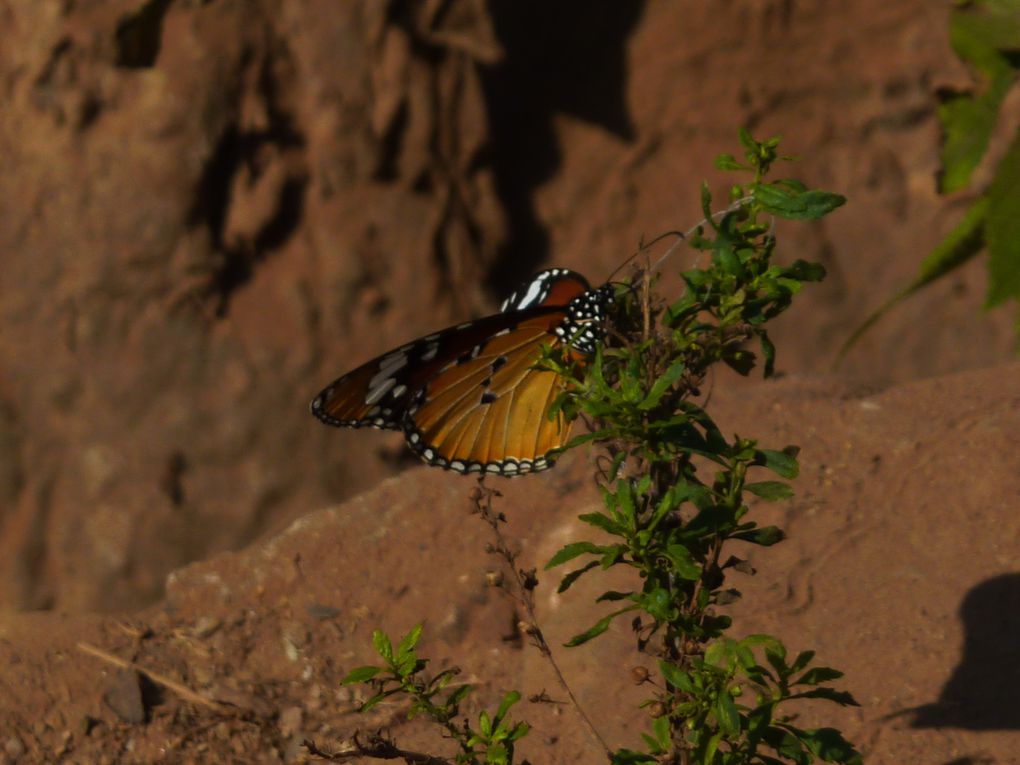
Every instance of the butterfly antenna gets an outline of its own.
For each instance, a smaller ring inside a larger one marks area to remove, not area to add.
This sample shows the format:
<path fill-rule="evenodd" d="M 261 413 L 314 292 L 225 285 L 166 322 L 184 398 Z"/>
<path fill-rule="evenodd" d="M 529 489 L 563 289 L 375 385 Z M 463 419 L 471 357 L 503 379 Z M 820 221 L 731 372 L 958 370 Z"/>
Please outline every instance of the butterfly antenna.
<path fill-rule="evenodd" d="M 745 196 L 735 201 L 725 209 L 712 213 L 711 217 L 702 219 L 685 232 L 669 232 L 653 240 L 647 247 L 654 244 L 665 236 L 676 235 L 679 239 L 651 266 L 650 271 L 656 271 L 661 264 L 678 250 L 681 245 L 702 227 L 712 221 L 723 217 L 741 208 L 753 200 L 752 196 Z M 630 261 L 635 256 L 631 256 L 624 264 Z"/>
<path fill-rule="evenodd" d="M 673 236 L 677 237 L 681 241 L 685 238 L 685 233 L 678 231 L 669 231 L 657 236 L 649 242 L 641 242 L 637 250 L 625 259 L 609 276 L 606 280 L 606 283 L 611 282 L 613 278 L 630 263 L 640 255 L 644 253 L 651 247 L 666 238 Z M 678 246 L 679 242 L 670 248 L 670 252 Z"/>

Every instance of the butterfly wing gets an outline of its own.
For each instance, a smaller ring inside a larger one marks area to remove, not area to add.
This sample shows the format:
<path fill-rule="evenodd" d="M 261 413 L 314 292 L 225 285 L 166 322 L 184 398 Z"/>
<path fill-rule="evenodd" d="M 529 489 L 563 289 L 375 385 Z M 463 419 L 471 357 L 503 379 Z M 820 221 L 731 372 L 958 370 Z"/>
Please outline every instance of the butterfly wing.
<path fill-rule="evenodd" d="M 311 401 L 311 412 L 323 422 L 340 427 L 370 427 L 403 430 L 409 446 L 427 463 L 464 473 L 482 472 L 517 475 L 550 467 L 549 453 L 566 443 L 570 428 L 562 414 L 548 418 L 549 408 L 566 384 L 555 372 L 534 368 L 545 344 L 570 343 L 572 355 L 579 360 L 592 351 L 598 330 L 588 326 L 600 320 L 602 308 L 611 298 L 611 289 L 604 287 L 592 291 L 584 277 L 561 268 L 542 272 L 513 293 L 502 305 L 502 313 L 431 334 L 373 359 L 333 382 Z"/>
<path fill-rule="evenodd" d="M 311 402 L 310 412 L 323 422 L 336 427 L 400 429 L 414 394 L 443 368 L 463 356 L 468 356 L 474 348 L 511 324 L 507 314 L 498 314 L 475 321 L 454 326 L 418 339 L 369 361 L 339 378 L 320 392 Z"/>
<path fill-rule="evenodd" d="M 538 471 L 550 467 L 549 453 L 565 444 L 569 436 L 569 425 L 561 412 L 552 418 L 547 417 L 551 404 L 564 389 L 565 380 L 554 372 L 535 368 L 543 347 L 558 340 L 552 330 L 563 321 L 563 310 L 543 310 L 520 320 L 515 326 L 490 338 L 469 358 L 456 361 L 440 371 L 419 390 L 404 421 L 408 444 L 428 463 L 464 473 L 481 472 L 515 475 Z"/>

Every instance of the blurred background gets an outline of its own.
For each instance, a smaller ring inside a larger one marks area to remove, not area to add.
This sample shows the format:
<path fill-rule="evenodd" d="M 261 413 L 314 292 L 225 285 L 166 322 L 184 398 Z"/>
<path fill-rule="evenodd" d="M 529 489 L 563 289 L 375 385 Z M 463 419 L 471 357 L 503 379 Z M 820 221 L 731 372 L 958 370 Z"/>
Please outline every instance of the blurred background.
<path fill-rule="evenodd" d="M 110 611 L 143 605 L 160 596 L 167 572 L 186 562 L 245 545 L 320 506 L 350 497 L 411 464 L 399 435 L 340 431 L 321 426 L 306 411 L 311 396 L 344 371 L 412 337 L 495 310 L 501 296 L 540 267 L 567 266 L 600 283 L 644 239 L 697 222 L 702 179 L 723 199 L 729 182 L 712 164 L 718 152 L 739 153 L 737 129 L 783 137 L 783 149 L 804 158 L 785 172 L 849 198 L 849 204 L 822 222 L 779 231 L 782 258 L 820 260 L 829 272 L 777 326 L 778 370 L 787 375 L 829 375 L 838 347 L 871 310 L 911 279 L 924 255 L 952 228 L 974 196 L 939 194 L 938 91 L 973 87 L 973 78 L 948 45 L 948 2 L 869 0 L 566 1 L 475 0 L 0 0 L 0 608 Z M 895 310 L 854 349 L 837 373 L 863 389 L 1002 362 L 1013 349 L 1011 308 L 984 314 L 985 266 L 975 261 Z M 691 252 L 681 252 L 671 268 L 691 266 Z"/>

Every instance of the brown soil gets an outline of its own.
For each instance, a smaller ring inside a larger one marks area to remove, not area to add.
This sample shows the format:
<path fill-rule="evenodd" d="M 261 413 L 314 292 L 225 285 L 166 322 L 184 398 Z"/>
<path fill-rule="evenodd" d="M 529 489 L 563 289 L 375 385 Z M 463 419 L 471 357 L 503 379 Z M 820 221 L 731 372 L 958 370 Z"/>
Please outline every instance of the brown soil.
<path fill-rule="evenodd" d="M 508 688 L 560 697 L 546 664 L 516 633 L 514 605 L 485 585 L 487 528 L 466 516 L 471 480 L 412 466 L 397 435 L 323 429 L 306 414 L 307 399 L 340 371 L 423 332 L 494 309 L 500 294 L 537 268 L 555 263 L 603 280 L 640 239 L 696 221 L 700 180 L 725 190 L 712 156 L 736 149 L 736 127 L 781 134 L 807 182 L 847 194 L 849 205 L 821 223 L 779 230 L 784 255 L 822 261 L 830 278 L 808 291 L 775 331 L 784 379 L 763 384 L 716 380 L 712 403 L 725 429 L 804 448 L 795 502 L 755 509 L 788 529 L 790 541 L 753 555 L 757 569 L 734 612 L 738 632 L 770 631 L 843 671 L 861 709 L 806 708 L 805 719 L 842 728 L 873 763 L 1020 764 L 1017 692 L 1020 398 L 1009 309 L 983 314 L 984 266 L 977 261 L 890 314 L 831 377 L 834 350 L 871 308 L 909 279 L 921 257 L 952 227 L 968 199 L 937 197 L 936 88 L 971 82 L 949 49 L 944 5 L 921 2 L 749 0 L 697 4 L 560 2 L 555 9 L 454 0 L 436 3 L 114 0 L 86 3 L 10 0 L 1 4 L 0 217 L 0 609 L 0 762 L 298 762 L 305 735 L 327 748 L 357 728 L 390 727 L 404 745 L 426 745 L 428 735 L 385 705 L 367 722 L 351 714 L 358 693 L 338 686 L 344 672 L 368 659 L 371 628 L 400 632 L 423 618 L 435 667 L 456 662 L 479 687 L 477 704 L 489 704 Z M 498 483 L 523 563 L 539 565 L 578 528 L 575 517 L 596 502 L 586 457 L 576 453 L 548 474 Z M 646 721 L 628 704 L 643 692 L 628 684 L 630 638 L 622 627 L 588 649 L 559 653 L 579 697 L 612 745 L 635 745 Z M 567 706 L 523 703 L 519 713 L 536 727 L 523 749 L 534 764 L 601 761 Z M 587 588 L 557 599 L 550 576 L 539 587 L 541 623 L 556 643 L 596 617 Z"/>

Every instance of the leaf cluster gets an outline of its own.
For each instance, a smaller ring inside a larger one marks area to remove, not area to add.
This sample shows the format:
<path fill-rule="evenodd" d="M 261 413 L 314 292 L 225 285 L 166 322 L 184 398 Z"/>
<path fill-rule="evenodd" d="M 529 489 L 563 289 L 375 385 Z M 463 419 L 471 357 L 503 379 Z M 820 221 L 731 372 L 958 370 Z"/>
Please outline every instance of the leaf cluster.
<path fill-rule="evenodd" d="M 445 670 L 430 678 L 423 673 L 429 661 L 418 657 L 416 650 L 423 628 L 420 624 L 403 636 L 395 648 L 387 635 L 378 629 L 373 632 L 373 644 L 384 664 L 361 666 L 351 671 L 343 680 L 343 684 L 368 683 L 373 687 L 374 694 L 362 704 L 359 711 L 365 712 L 389 697 L 398 696 L 410 701 L 408 717 L 423 715 L 445 728 L 449 735 L 461 748 L 452 761 L 458 765 L 509 765 L 514 762 L 514 743 L 527 734 L 530 727 L 524 722 L 513 722 L 508 715 L 510 708 L 522 698 L 517 691 L 506 693 L 494 714 L 481 710 L 475 728 L 461 714 L 460 706 L 474 689 L 469 684 L 452 684 L 459 671 L 455 668 Z"/>
<path fill-rule="evenodd" d="M 777 138 L 759 142 L 742 130 L 743 157 L 721 156 L 717 166 L 752 176 L 730 189 L 730 206 L 716 213 L 707 186 L 701 195 L 705 219 L 685 240 L 709 258 L 706 266 L 683 272 L 684 293 L 669 301 L 657 297 L 654 269 L 641 269 L 617 289 L 609 337 L 581 367 L 567 342 L 547 351 L 539 363 L 569 381 L 550 413 L 585 418 L 592 427 L 566 447 L 597 441 L 607 452 L 598 467 L 603 509 L 580 516 L 598 535 L 565 545 L 548 563 L 547 568 L 573 564 L 558 586 L 563 593 L 589 573 L 621 566 L 632 573 L 630 589 L 603 591 L 598 599 L 609 611 L 566 644 L 574 648 L 599 637 L 620 617 L 627 616 L 640 652 L 653 655 L 659 672 L 642 677 L 654 690 L 644 703 L 654 721 L 641 750 L 605 748 L 611 762 L 719 765 L 831 762 L 858 765 L 861 757 L 837 730 L 799 728 L 787 706 L 805 698 L 850 705 L 853 697 L 827 685 L 842 676 L 830 668 L 810 665 L 815 654 L 807 650 L 788 660 L 786 648 L 773 636 L 728 637 L 732 619 L 718 609 L 742 596 L 729 575 L 753 575 L 751 562 L 723 552 L 733 540 L 765 548 L 783 540 L 783 530 L 751 519 L 753 500 L 781 501 L 794 494 L 788 482 L 798 476 L 797 447 L 765 448 L 752 439 L 724 433 L 699 401 L 701 385 L 712 366 L 722 361 L 745 376 L 760 364 L 766 376 L 773 373 L 776 352 L 767 332 L 768 323 L 787 309 L 804 284 L 825 276 L 820 265 L 798 260 L 787 266 L 775 262 L 774 218 L 816 219 L 844 204 L 842 196 L 808 188 L 797 180 L 768 178 L 780 157 Z M 527 725 L 510 721 L 507 711 L 521 696 L 510 692 L 494 715 L 481 714 L 473 728 L 459 712 L 470 687 L 452 685 L 455 669 L 428 679 L 415 650 L 422 629 L 418 626 L 394 647 L 380 631 L 373 638 L 384 665 L 354 669 L 345 682 L 370 682 L 374 692 L 364 709 L 396 694 L 410 699 L 410 714 L 424 714 L 442 726 L 460 748 L 456 763 L 512 763 L 515 742 L 527 733 Z M 538 584 L 529 572 L 527 589 Z"/>
<path fill-rule="evenodd" d="M 576 375 L 560 406 L 589 420 L 592 429 L 572 443 L 594 441 L 604 444 L 610 456 L 600 469 L 603 509 L 580 517 L 606 541 L 577 541 L 566 545 L 549 561 L 547 568 L 584 560 L 564 575 L 558 589 L 563 593 L 589 572 L 624 566 L 635 573 L 633 590 L 606 590 L 596 600 L 612 605 L 609 612 L 566 644 L 577 647 L 603 634 L 618 617 L 628 616 L 640 650 L 657 656 L 660 679 L 656 692 L 645 702 L 656 718 L 644 752 L 619 750 L 613 762 L 662 762 L 718 764 L 832 761 L 857 764 L 860 755 L 835 730 L 802 730 L 776 708 L 797 699 L 818 698 L 853 705 L 852 697 L 822 684 L 841 676 L 827 667 L 807 668 L 814 653 L 804 652 L 787 666 L 785 649 L 775 637 L 757 635 L 737 641 L 725 636 L 732 619 L 717 610 L 742 596 L 727 578 L 732 572 L 754 573 L 748 561 L 722 553 L 734 539 L 766 548 L 784 539 L 782 530 L 750 519 L 750 497 L 772 502 L 793 496 L 789 481 L 798 475 L 797 446 L 771 450 L 738 435 L 726 436 L 696 399 L 709 368 L 719 361 L 746 375 L 761 361 L 765 376 L 773 372 L 776 354 L 765 325 L 788 308 L 805 283 L 823 278 L 822 267 L 799 260 L 790 265 L 777 265 L 771 218 L 812 219 L 841 206 L 844 198 L 789 179 L 765 180 L 778 157 L 778 139 L 760 142 L 742 132 L 745 162 L 723 155 L 719 167 L 753 174 L 752 181 L 732 187 L 733 206 L 714 214 L 707 186 L 701 195 L 705 221 L 688 240 L 691 246 L 710 255 L 707 266 L 684 271 L 685 294 L 673 302 L 654 302 L 654 280 L 646 271 L 618 290 L 614 340 L 598 350 L 586 375 Z M 572 375 L 567 354 L 549 353 L 546 363 L 561 374 Z"/>
<path fill-rule="evenodd" d="M 957 3 L 949 15 L 949 33 L 953 50 L 975 75 L 974 87 L 964 91 L 942 90 L 938 114 L 943 134 L 939 190 L 946 195 L 970 187 L 973 173 L 986 154 L 1006 96 L 1020 72 L 1020 0 L 971 0 Z M 1011 143 L 996 168 L 989 188 L 981 190 L 956 226 L 924 258 L 913 281 L 886 300 L 849 337 L 839 352 L 840 360 L 866 331 L 893 307 L 936 280 L 951 273 L 987 248 L 989 281 L 985 307 L 991 308 L 1011 299 L 1020 302 L 1020 125 L 1016 126 Z M 1020 317 L 1016 329 L 1020 338 Z"/>

